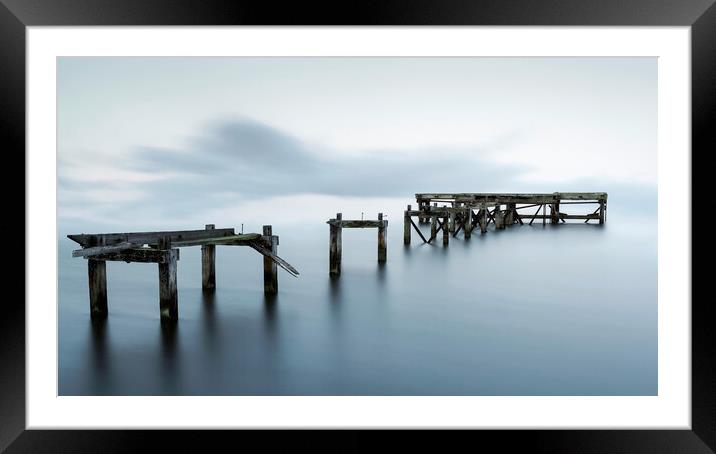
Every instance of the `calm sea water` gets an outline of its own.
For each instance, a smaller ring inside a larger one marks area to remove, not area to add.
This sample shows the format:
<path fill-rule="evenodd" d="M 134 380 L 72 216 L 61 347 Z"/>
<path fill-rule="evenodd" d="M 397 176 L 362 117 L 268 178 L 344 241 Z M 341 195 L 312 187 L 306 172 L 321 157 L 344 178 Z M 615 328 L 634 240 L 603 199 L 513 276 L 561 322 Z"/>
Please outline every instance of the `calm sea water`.
<path fill-rule="evenodd" d="M 217 247 L 217 291 L 211 296 L 201 291 L 200 248 L 182 248 L 178 271 L 180 321 L 173 330 L 159 324 L 157 265 L 108 262 L 109 319 L 103 324 L 90 323 L 86 260 L 70 257 L 75 244 L 64 237 L 59 240 L 59 394 L 64 395 L 655 395 L 657 391 L 657 259 L 655 223 L 623 218 L 611 212 L 607 225 L 518 226 L 502 231 L 451 240 L 450 245 L 423 245 L 414 233 L 411 247 L 402 245 L 402 212 L 390 213 L 387 265 L 377 265 L 376 229 L 343 230 L 343 274 L 336 280 L 328 276 L 328 225 L 282 227 L 274 222 L 274 232 L 280 236 L 279 254 L 301 271 L 299 279 L 279 270 L 279 295 L 271 300 L 262 295 L 262 256 L 247 247 Z"/>

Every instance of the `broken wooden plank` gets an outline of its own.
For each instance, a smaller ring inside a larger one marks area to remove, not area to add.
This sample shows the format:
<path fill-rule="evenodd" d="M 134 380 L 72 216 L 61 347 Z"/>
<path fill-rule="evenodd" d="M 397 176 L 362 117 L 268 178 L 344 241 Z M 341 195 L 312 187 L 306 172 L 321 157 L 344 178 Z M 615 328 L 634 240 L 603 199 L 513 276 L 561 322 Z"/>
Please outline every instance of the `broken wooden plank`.
<path fill-rule="evenodd" d="M 296 277 L 300 274 L 294 267 L 267 248 L 265 246 L 262 242 L 254 241 L 248 243 L 249 246 L 256 250 L 263 255 L 271 258 L 275 263 L 295 277 Z"/>
<path fill-rule="evenodd" d="M 77 250 L 72 250 L 72 257 L 88 257 L 105 253 L 119 252 L 120 251 L 132 248 L 136 248 L 142 246 L 137 244 L 128 242 L 123 242 L 108 246 L 101 246 L 89 247 Z"/>

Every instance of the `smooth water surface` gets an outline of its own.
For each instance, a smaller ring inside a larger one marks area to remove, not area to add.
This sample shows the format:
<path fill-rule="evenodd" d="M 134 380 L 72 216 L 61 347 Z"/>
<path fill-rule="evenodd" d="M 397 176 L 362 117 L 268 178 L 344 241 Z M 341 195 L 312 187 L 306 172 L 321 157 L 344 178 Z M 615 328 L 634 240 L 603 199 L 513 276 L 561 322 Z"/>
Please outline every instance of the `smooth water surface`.
<path fill-rule="evenodd" d="M 343 274 L 335 280 L 328 276 L 328 226 L 321 221 L 301 227 L 274 225 L 274 233 L 280 236 L 279 254 L 302 272 L 296 279 L 279 269 L 279 294 L 274 299 L 263 296 L 262 257 L 248 247 L 216 247 L 217 291 L 207 296 L 201 290 L 200 247 L 182 248 L 178 271 L 180 321 L 173 330 L 159 323 L 157 264 L 107 263 L 109 319 L 96 325 L 89 320 L 86 260 L 70 257 L 75 244 L 62 236 L 59 241 L 59 394 L 64 395 L 655 395 L 657 391 L 657 262 L 655 225 L 611 217 L 606 225 L 525 225 L 480 235 L 479 230 L 466 242 L 460 233 L 448 246 L 422 244 L 414 232 L 412 246 L 402 245 L 402 211 L 389 215 L 388 263 L 378 266 L 376 229 L 343 230 Z"/>

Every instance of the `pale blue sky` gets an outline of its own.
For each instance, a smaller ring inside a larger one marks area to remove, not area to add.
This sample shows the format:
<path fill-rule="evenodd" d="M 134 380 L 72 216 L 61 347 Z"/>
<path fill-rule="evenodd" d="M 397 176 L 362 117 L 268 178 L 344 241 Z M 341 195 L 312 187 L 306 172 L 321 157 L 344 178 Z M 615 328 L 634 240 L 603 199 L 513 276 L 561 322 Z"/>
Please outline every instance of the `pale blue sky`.
<path fill-rule="evenodd" d="M 466 192 L 600 190 L 631 187 L 634 192 L 656 190 L 657 64 L 656 58 L 211 58 L 58 58 L 58 127 L 59 217 L 67 225 L 156 226 L 213 222 L 206 218 L 227 217 L 234 221 L 268 216 L 261 199 L 267 198 L 274 204 L 312 206 L 295 218 L 305 220 L 340 205 L 371 210 L 380 206 L 409 203 L 414 192 L 461 190 Z"/>

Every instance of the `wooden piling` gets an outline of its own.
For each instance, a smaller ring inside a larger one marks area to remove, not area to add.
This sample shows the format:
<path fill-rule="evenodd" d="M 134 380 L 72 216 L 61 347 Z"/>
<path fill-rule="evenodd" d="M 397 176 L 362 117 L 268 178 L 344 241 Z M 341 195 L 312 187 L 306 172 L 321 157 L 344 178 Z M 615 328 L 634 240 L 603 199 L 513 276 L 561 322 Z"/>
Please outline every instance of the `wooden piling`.
<path fill-rule="evenodd" d="M 378 213 L 378 220 L 382 222 L 378 228 L 378 263 L 385 263 L 387 259 L 387 251 L 386 232 L 385 223 L 383 220 L 383 213 Z"/>
<path fill-rule="evenodd" d="M 447 245 L 449 244 L 449 240 L 450 234 L 448 226 L 449 218 L 449 216 L 444 216 L 443 219 L 442 227 L 443 235 L 443 245 Z"/>
<path fill-rule="evenodd" d="M 342 228 L 337 226 L 330 225 L 329 254 L 329 273 L 332 275 L 340 275 L 341 271 L 342 238 Z M 336 220 L 342 220 L 342 213 L 336 213 Z"/>
<path fill-rule="evenodd" d="M 418 206 L 419 211 L 422 213 L 426 212 L 429 208 L 429 203 L 428 203 L 421 201 Z M 429 222 L 428 220 L 428 216 L 421 214 L 418 219 L 419 223 L 425 223 Z"/>
<path fill-rule="evenodd" d="M 546 226 L 546 220 L 547 216 L 546 211 L 547 203 L 543 204 L 543 226 Z"/>
<path fill-rule="evenodd" d="M 90 298 L 90 309 L 91 319 L 96 320 L 106 319 L 108 315 L 107 298 L 106 261 L 88 259 L 89 294 Z"/>
<path fill-rule="evenodd" d="M 604 224 L 605 218 L 605 205 L 604 200 L 599 200 L 599 224 Z"/>
<path fill-rule="evenodd" d="M 269 257 L 265 256 L 263 257 L 264 277 L 264 293 L 269 295 L 278 293 L 278 268 L 276 262 Z M 263 234 L 265 242 L 270 245 L 270 249 L 273 254 L 277 254 L 278 238 L 272 234 L 272 225 L 263 225 Z"/>
<path fill-rule="evenodd" d="M 158 248 L 163 251 L 167 251 L 167 258 L 165 262 L 159 263 L 159 285 L 160 307 L 160 318 L 162 322 L 176 322 L 178 318 L 177 272 L 177 265 L 175 255 L 169 253 L 171 249 L 171 237 L 167 236 L 159 237 Z"/>
<path fill-rule="evenodd" d="M 480 222 L 481 234 L 483 234 L 487 232 L 487 224 L 488 220 L 487 215 L 487 207 L 486 203 L 482 203 L 482 214 L 479 219 Z"/>
<path fill-rule="evenodd" d="M 437 233 L 437 216 L 432 214 L 431 219 L 431 234 L 430 238 L 431 240 L 435 238 Z"/>
<path fill-rule="evenodd" d="M 456 225 L 455 227 L 456 219 L 456 213 L 452 211 L 451 210 L 448 214 L 448 229 L 449 233 L 454 233 L 455 231 Z"/>
<path fill-rule="evenodd" d="M 514 224 L 516 220 L 516 204 L 514 203 L 509 203 L 506 205 L 505 220 L 505 224 L 506 226 L 510 226 Z"/>
<path fill-rule="evenodd" d="M 497 230 L 506 228 L 505 227 L 505 218 L 504 213 L 501 209 L 500 205 L 496 205 L 494 213 L 494 217 L 495 227 Z"/>
<path fill-rule="evenodd" d="M 411 205 L 407 205 L 407 209 L 404 213 L 404 244 L 408 246 L 411 242 L 411 218 L 410 213 L 411 209 Z"/>
<path fill-rule="evenodd" d="M 464 228 L 464 238 L 468 240 L 471 236 L 472 226 L 472 219 L 473 215 L 472 208 L 468 208 L 466 213 L 465 214 L 464 225 L 463 230 Z"/>
<path fill-rule="evenodd" d="M 558 221 L 557 210 L 558 210 L 555 202 L 553 202 L 550 206 L 550 218 L 551 224 L 555 224 L 559 222 Z"/>
<path fill-rule="evenodd" d="M 560 220 L 560 216 L 559 212 L 560 208 L 560 199 L 556 197 L 551 206 L 551 223 L 554 224 L 558 224 Z"/>
<path fill-rule="evenodd" d="M 215 244 L 207 244 L 201 246 L 202 256 L 202 291 L 214 291 L 216 286 L 215 273 L 215 251 L 216 247 Z M 216 225 L 208 223 L 205 227 L 206 230 L 214 230 Z"/>

